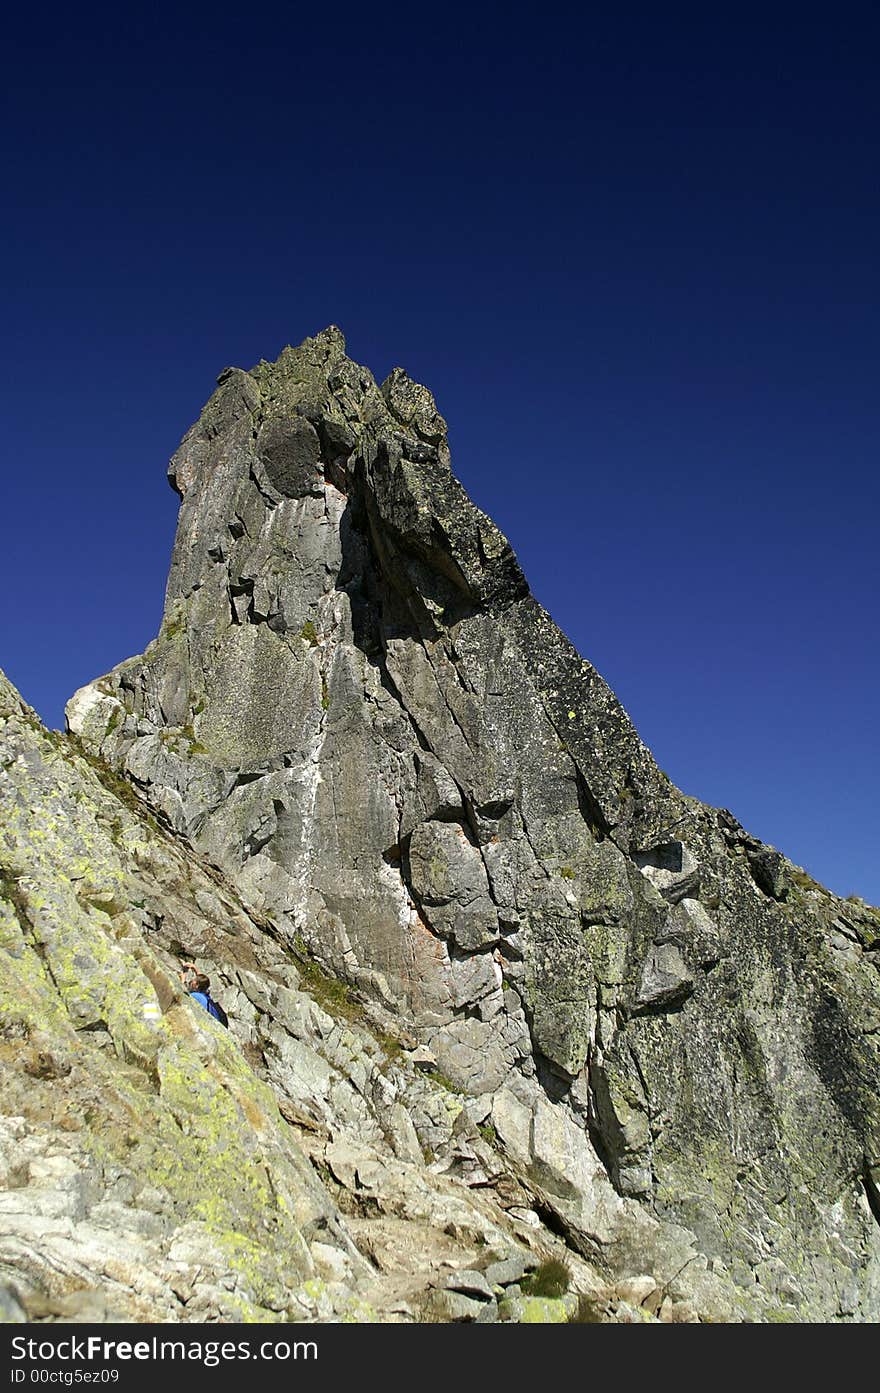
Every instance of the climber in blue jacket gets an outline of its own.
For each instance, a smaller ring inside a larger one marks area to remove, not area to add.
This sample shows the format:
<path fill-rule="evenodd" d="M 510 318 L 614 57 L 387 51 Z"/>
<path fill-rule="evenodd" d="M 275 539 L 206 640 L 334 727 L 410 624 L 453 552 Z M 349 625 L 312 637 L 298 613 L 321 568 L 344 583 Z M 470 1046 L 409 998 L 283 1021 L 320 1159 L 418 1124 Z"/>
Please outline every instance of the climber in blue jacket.
<path fill-rule="evenodd" d="M 224 1010 L 210 995 L 210 980 L 208 976 L 201 972 L 191 963 L 183 963 L 180 975 L 184 988 L 188 994 L 224 1026 L 228 1027 L 228 1019 Z"/>

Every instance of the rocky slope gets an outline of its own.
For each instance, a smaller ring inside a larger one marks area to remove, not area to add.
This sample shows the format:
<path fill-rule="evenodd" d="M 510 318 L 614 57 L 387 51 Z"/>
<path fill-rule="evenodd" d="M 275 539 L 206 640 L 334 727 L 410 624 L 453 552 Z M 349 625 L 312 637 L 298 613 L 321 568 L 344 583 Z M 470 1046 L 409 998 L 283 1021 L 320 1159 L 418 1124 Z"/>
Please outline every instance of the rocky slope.
<path fill-rule="evenodd" d="M 277 1321 L 549 1320 L 695 1319 L 679 1267 L 696 1253 L 640 1215 L 653 1257 L 650 1272 L 588 1264 L 566 1246 L 551 1219 L 541 1185 L 504 1155 L 492 1127 L 477 1125 L 486 1110 L 433 1071 L 430 1059 L 398 1024 L 373 1016 L 296 945 L 291 953 L 271 922 L 253 915 L 213 868 L 149 814 L 126 784 L 64 736 L 48 732 L 0 674 L 0 1316 L 6 1320 Z M 178 979 L 179 960 L 194 957 L 212 966 L 214 989 L 231 1014 L 228 1033 L 184 995 Z M 596 1209 L 618 1225 L 624 1206 L 593 1161 Z M 548 1298 L 536 1278 L 554 1258 L 570 1274 Z M 581 1164 L 560 1154 L 554 1166 Z"/>
<path fill-rule="evenodd" d="M 575 1287 L 605 1319 L 654 1312 L 711 1319 L 870 1320 L 880 1314 L 877 913 L 837 899 L 722 812 L 681 794 L 658 769 L 614 696 L 533 599 L 508 544 L 452 476 L 444 424 L 429 393 L 397 369 L 379 388 L 333 328 L 249 372 L 230 368 L 170 464 L 182 504 L 161 631 L 153 645 L 73 697 L 67 719 L 81 750 L 43 732 L 9 692 L 1 784 L 8 934 L 35 994 L 4 1026 L 11 1056 L 59 1058 L 52 1099 L 78 1098 L 80 1069 L 100 1094 L 101 1124 L 67 1135 L 54 1115 L 33 1121 L 34 1084 L 9 1097 L 37 1166 L 16 1172 L 22 1246 L 0 1260 L 52 1304 L 67 1257 L 34 1257 L 32 1211 L 43 1189 L 78 1197 L 57 1202 L 75 1292 L 102 1271 L 101 1205 L 113 1204 L 150 1255 L 143 1278 L 170 1263 L 211 1271 L 163 1319 L 253 1310 L 339 1319 L 368 1307 L 384 1318 L 490 1318 L 523 1312 L 482 1274 L 509 1256 L 514 1266 L 564 1248 Z M 179 954 L 195 956 L 220 983 L 233 1026 L 227 1037 L 181 997 L 172 969 Z M 125 1160 L 127 1107 L 151 1111 L 149 1155 Z M 216 1172 L 218 1125 L 233 1175 L 253 1177 L 239 1212 Z M 54 1158 L 69 1164 L 67 1188 L 42 1180 Z M 113 983 L 138 983 L 124 1013 Z M 151 826 L 133 799 L 132 785 L 161 820 Z M 167 1156 L 183 1147 L 183 1179 Z M 96 1253 L 75 1257 L 84 1231 Z"/>

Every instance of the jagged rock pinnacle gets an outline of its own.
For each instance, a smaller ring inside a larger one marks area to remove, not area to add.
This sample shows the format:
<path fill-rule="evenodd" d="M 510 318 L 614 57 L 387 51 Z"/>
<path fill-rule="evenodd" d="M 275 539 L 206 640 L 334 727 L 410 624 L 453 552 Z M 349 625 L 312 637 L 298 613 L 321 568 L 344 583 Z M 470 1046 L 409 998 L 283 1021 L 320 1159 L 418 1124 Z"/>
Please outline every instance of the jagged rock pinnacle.
<path fill-rule="evenodd" d="M 290 944 L 302 940 L 334 971 L 410 1029 L 528 1171 L 577 1248 L 623 1261 L 625 1214 L 649 1215 L 655 1236 L 686 1233 L 706 1301 L 735 1284 L 762 1313 L 794 1310 L 816 1319 L 877 1313 L 879 1258 L 874 1168 L 878 1165 L 875 928 L 742 829 L 731 816 L 682 795 L 660 771 L 614 695 L 534 600 L 506 538 L 468 498 L 452 471 L 445 424 L 430 393 L 397 367 L 382 384 L 346 356 L 342 333 L 335 326 L 249 371 L 229 367 L 168 467 L 182 501 L 161 632 L 146 651 L 73 697 L 68 722 L 85 744 L 134 781 L 145 797 L 223 871 Z M 596 1200 L 607 1169 L 615 1203 Z"/>

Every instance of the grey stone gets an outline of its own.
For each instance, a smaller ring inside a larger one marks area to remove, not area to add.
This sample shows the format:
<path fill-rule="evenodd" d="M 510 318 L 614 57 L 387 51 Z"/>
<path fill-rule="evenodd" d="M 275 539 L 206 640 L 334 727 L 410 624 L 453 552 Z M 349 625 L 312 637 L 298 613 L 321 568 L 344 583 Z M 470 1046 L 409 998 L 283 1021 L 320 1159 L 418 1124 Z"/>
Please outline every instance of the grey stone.
<path fill-rule="evenodd" d="M 790 881 L 784 857 L 770 847 L 748 853 L 748 861 L 756 884 L 767 894 L 776 900 L 782 901 L 787 897 Z"/>
<path fill-rule="evenodd" d="M 4 1281 L 0 1286 L 0 1323 L 25 1323 L 28 1318 L 25 1310 L 14 1287 Z"/>
<path fill-rule="evenodd" d="M 286 497 L 297 498 L 309 493 L 319 496 L 323 495 L 323 480 L 320 462 L 321 447 L 317 432 L 306 419 L 290 420 L 274 417 L 265 422 L 258 433 L 257 442 L 258 455 L 270 484 Z"/>
<path fill-rule="evenodd" d="M 671 839 L 641 851 L 634 852 L 633 859 L 644 875 L 668 901 L 676 902 L 687 895 L 693 895 L 699 887 L 699 867 L 693 852 L 678 839 Z"/>
<path fill-rule="evenodd" d="M 492 1122 L 508 1153 L 516 1161 L 527 1163 L 531 1156 L 531 1136 L 532 1110 L 522 1102 L 508 1089 L 501 1089 L 495 1095 L 491 1111 Z"/>
<path fill-rule="evenodd" d="M 456 1323 L 480 1322 L 496 1314 L 494 1304 L 450 1290 L 434 1290 L 429 1293 L 424 1304 L 425 1315 L 430 1319 Z"/>
<path fill-rule="evenodd" d="M 505 1259 L 490 1264 L 485 1268 L 484 1273 L 487 1282 L 492 1286 L 510 1287 L 519 1282 L 526 1272 L 534 1269 L 538 1264 L 534 1255 L 525 1253 L 516 1253 Z"/>
<path fill-rule="evenodd" d="M 486 1274 L 475 1270 L 460 1270 L 452 1273 L 444 1280 L 444 1289 L 457 1292 L 482 1300 L 491 1301 L 493 1297 L 492 1288 Z"/>
<path fill-rule="evenodd" d="M 651 949 L 644 967 L 635 1002 L 637 1007 L 668 1008 L 679 1003 L 693 990 L 694 977 L 683 955 L 674 943 L 664 943 Z"/>
<path fill-rule="evenodd" d="M 419 825 L 412 834 L 409 852 L 411 885 L 422 906 L 422 912 L 435 931 L 445 937 L 451 937 L 463 950 L 475 950 L 496 942 L 499 934 L 497 912 L 491 897 L 484 865 L 478 851 L 469 844 L 464 827 L 456 823 L 428 822 Z"/>

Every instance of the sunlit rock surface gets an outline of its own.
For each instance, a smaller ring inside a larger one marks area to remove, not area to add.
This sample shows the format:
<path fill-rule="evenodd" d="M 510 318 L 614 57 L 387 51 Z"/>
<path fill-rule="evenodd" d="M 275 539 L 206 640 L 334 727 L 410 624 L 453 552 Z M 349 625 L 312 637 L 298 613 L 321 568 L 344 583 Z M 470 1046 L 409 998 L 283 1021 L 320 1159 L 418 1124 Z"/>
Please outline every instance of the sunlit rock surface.
<path fill-rule="evenodd" d="M 397 370 L 379 387 L 331 329 L 249 372 L 229 368 L 169 467 L 182 503 L 161 631 L 151 646 L 72 698 L 68 723 L 82 750 L 42 731 L 9 695 L 1 781 L 7 933 L 36 996 L 7 1045 L 17 1060 L 46 1029 L 122 1098 L 126 1084 L 157 1114 L 149 1146 L 174 1126 L 190 1147 L 230 1146 L 229 1171 L 255 1176 L 236 1228 L 235 1201 L 175 1190 L 165 1170 L 153 1184 L 217 1248 L 216 1272 L 236 1272 L 219 1316 L 234 1320 L 236 1301 L 287 1320 L 304 1311 L 332 1320 L 366 1304 L 383 1319 L 407 1319 L 430 1288 L 431 1319 L 526 1318 L 522 1294 L 447 1287 L 416 1275 L 388 1294 L 411 1260 L 361 1232 L 374 1209 L 434 1232 L 438 1185 L 465 1208 L 440 1231 L 488 1249 L 564 1244 L 581 1292 L 601 1293 L 603 1319 L 875 1320 L 880 1312 L 877 911 L 837 899 L 722 812 L 683 795 L 662 774 L 611 691 L 533 599 L 507 542 L 452 475 L 444 422 L 428 391 Z M 180 953 L 196 956 L 216 979 L 233 1024 L 228 1037 L 179 996 L 172 969 Z M 256 1278 L 227 1256 L 238 1243 L 277 1252 L 270 1225 L 279 1224 L 287 1267 Z M 358 1026 L 310 1002 L 301 973 L 316 957 Z M 165 1218 L 156 1254 L 185 1265 L 196 1248 Z M 159 1019 L 143 1016 L 144 980 L 159 996 Z M 109 901 L 95 900 L 89 876 L 114 882 Z M 481 1273 L 487 1264 L 463 1251 L 449 1262 Z M 81 1152 L 61 1151 L 85 1175 L 89 1129 Z M 54 1097 L 78 1088 L 75 1062 Z M 151 829 L 132 788 L 161 821 Z M 279 1123 L 271 1099 L 301 1119 Z M 199 1168 L 181 1152 L 189 1185 Z"/>

